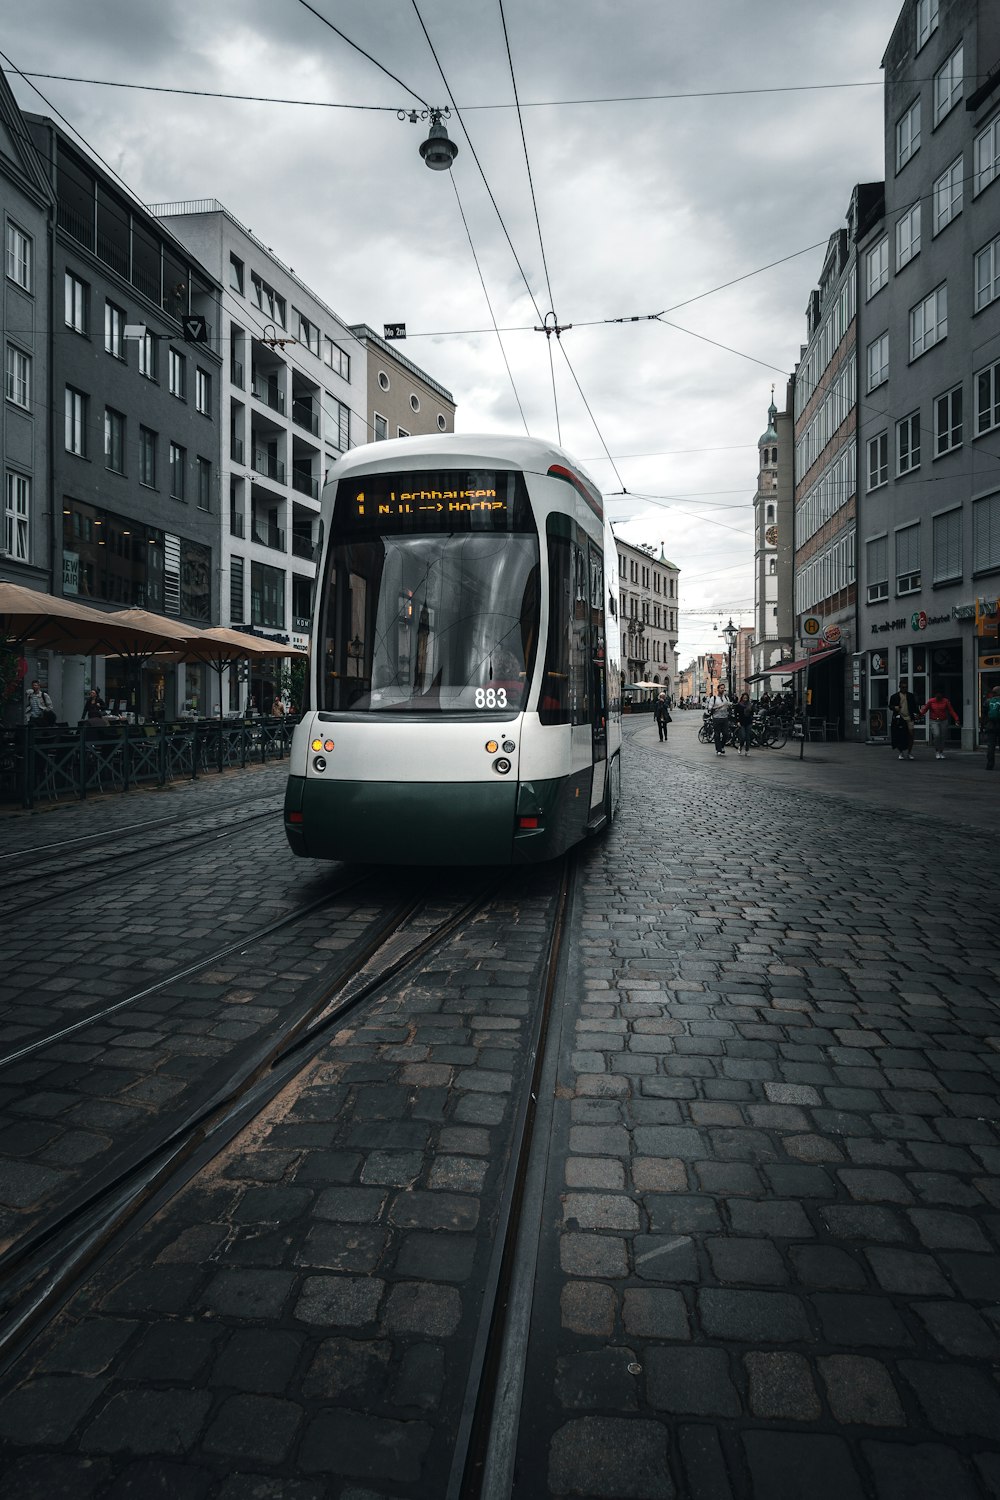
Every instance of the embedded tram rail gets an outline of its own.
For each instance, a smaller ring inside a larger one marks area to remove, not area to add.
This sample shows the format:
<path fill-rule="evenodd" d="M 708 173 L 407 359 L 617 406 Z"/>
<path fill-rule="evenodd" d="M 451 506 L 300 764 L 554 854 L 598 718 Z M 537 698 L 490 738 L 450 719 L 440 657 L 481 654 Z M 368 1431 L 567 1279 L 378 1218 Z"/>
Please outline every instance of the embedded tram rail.
<path fill-rule="evenodd" d="M 246 1274 L 301 1282 L 296 1317 L 316 1361 L 349 1344 L 359 1319 L 346 1304 L 322 1302 L 334 1289 L 323 1267 L 362 1272 L 344 1279 L 357 1297 L 382 1296 L 403 1336 L 423 1323 L 451 1336 L 430 1380 L 442 1393 L 432 1402 L 415 1389 L 414 1349 L 400 1348 L 395 1390 L 407 1382 L 408 1421 L 378 1418 L 373 1475 L 394 1481 L 393 1493 L 473 1500 L 496 1465 L 510 1461 L 501 1421 L 520 1332 L 503 1342 L 522 1249 L 538 1232 L 522 1220 L 535 1126 L 546 1122 L 540 1087 L 547 1037 L 555 1017 L 576 857 L 570 855 L 548 866 L 522 872 L 486 871 L 457 897 L 441 881 L 389 914 L 369 934 L 367 955 L 354 947 L 334 973 L 317 976 L 307 1005 L 272 1038 L 267 1050 L 234 1072 L 228 1089 L 205 1099 L 131 1165 L 122 1164 L 89 1199 L 0 1258 L 8 1310 L 0 1335 L 8 1389 L 46 1380 L 53 1350 L 128 1306 L 136 1338 L 191 1331 L 191 1316 L 152 1290 L 144 1267 L 185 1270 L 174 1257 L 179 1247 L 199 1241 L 199 1279 L 227 1286 L 281 1238 L 291 1245 L 282 1261 L 300 1270 Z M 359 1471 L 356 1444 L 315 1450 L 326 1416 L 318 1379 L 305 1378 L 303 1395 L 316 1420 L 293 1464 L 274 1450 L 265 1468 L 273 1484 L 318 1471 L 348 1479 Z M 272 1300 L 254 1306 L 222 1297 L 204 1317 L 239 1338 L 248 1313 L 257 1330 L 289 1326 Z M 95 1387 L 113 1414 L 135 1393 L 125 1349 Z M 381 1142 L 356 1188 L 335 1163 L 363 1140 Z M 387 1205 L 377 1231 L 364 1229 L 352 1204 L 374 1194 Z M 437 1162 L 416 1144 L 438 1124 L 453 1154 Z M 231 1463 L 208 1445 L 196 1455 L 220 1482 Z M 386 1120 L 384 1104 L 402 1089 L 410 1126 Z M 57 1445 L 62 1455 L 91 1448 L 66 1432 Z M 460 1291 L 453 1285 L 456 1256 L 469 1266 Z M 126 1450 L 110 1461 L 109 1477 L 132 1461 Z M 301 1219 L 306 1197 L 319 1212 L 311 1227 Z M 429 1036 L 446 1064 L 425 1062 Z M 503 964 L 488 980 L 475 971 L 486 962 Z M 206 1393 L 196 1400 L 225 1404 L 227 1392 Z M 438 1214 L 456 1234 L 434 1234 Z M 407 1428 L 402 1451 L 389 1428 Z M 376 1037 L 383 1061 L 366 1061 Z M 432 1193 L 415 1185 L 426 1170 Z M 329 1212 L 346 1193 L 347 1212 Z M 285 1186 L 278 1165 L 295 1170 Z M 437 1255 L 445 1280 L 427 1262 Z M 450 983 L 463 975 L 461 997 Z"/>

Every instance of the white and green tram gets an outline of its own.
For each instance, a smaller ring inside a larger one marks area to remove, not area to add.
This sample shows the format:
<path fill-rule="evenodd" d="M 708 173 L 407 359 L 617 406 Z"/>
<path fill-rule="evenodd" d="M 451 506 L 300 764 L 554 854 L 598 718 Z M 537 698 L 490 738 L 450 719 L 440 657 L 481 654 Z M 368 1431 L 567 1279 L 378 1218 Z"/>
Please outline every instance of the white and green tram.
<path fill-rule="evenodd" d="M 374 443 L 353 450 L 341 460 L 323 498 L 324 541 L 317 582 L 310 665 L 310 706 L 295 729 L 285 804 L 285 829 L 292 850 L 305 857 L 380 864 L 451 865 L 516 864 L 548 859 L 611 824 L 620 800 L 621 684 L 616 551 L 599 490 L 580 467 L 555 445 L 526 438 L 448 434 Z"/>

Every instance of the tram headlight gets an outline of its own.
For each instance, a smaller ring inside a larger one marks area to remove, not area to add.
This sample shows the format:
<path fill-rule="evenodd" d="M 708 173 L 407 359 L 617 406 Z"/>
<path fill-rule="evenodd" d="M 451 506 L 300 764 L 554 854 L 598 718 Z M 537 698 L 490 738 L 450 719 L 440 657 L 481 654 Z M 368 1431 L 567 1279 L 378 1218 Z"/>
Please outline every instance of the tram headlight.
<path fill-rule="evenodd" d="M 505 753 L 510 754 L 515 750 L 516 746 L 515 742 L 511 740 L 505 740 L 503 743 L 502 748 Z"/>
<path fill-rule="evenodd" d="M 512 767 L 511 761 L 505 757 L 498 757 L 493 763 L 493 768 L 498 774 L 505 775 L 509 773 Z"/>
<path fill-rule="evenodd" d="M 316 772 L 324 772 L 327 767 L 327 761 L 324 755 L 316 755 L 313 759 L 313 767 Z"/>

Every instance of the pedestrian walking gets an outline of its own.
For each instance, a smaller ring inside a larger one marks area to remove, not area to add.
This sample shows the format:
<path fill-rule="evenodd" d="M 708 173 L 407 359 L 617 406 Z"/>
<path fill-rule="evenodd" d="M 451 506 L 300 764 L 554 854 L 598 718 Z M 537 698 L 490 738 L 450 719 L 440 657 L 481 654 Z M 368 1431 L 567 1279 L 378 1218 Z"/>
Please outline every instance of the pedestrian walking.
<path fill-rule="evenodd" d="M 941 692 L 940 688 L 936 688 L 933 694 L 919 710 L 920 714 L 928 717 L 929 738 L 935 749 L 935 759 L 945 760 L 944 748 L 949 716 L 957 726 L 960 722 L 959 717 L 949 699 Z"/>
<path fill-rule="evenodd" d="M 752 728 L 754 716 L 754 706 L 746 690 L 740 696 L 734 710 L 737 723 L 738 743 L 738 754 L 742 756 L 749 756 L 752 737 Z"/>
<path fill-rule="evenodd" d="M 900 679 L 897 692 L 890 697 L 888 705 L 891 713 L 890 732 L 890 740 L 893 748 L 897 750 L 899 760 L 913 760 L 914 722 L 919 712 L 915 697 L 909 690 L 907 679 Z"/>
<path fill-rule="evenodd" d="M 106 704 L 95 687 L 89 691 L 85 701 L 82 716 L 83 720 L 103 719 L 106 713 Z"/>
<path fill-rule="evenodd" d="M 1000 737 L 1000 684 L 995 684 L 984 703 L 981 719 L 981 729 L 984 733 L 986 748 L 986 769 L 992 771 L 995 765 L 997 744 Z"/>
<path fill-rule="evenodd" d="M 725 692 L 720 691 L 709 696 L 706 705 L 711 718 L 716 755 L 725 755 L 725 744 L 729 734 L 731 705 L 729 697 Z"/>
<path fill-rule="evenodd" d="M 666 694 L 661 691 L 654 706 L 654 716 L 658 729 L 660 742 L 668 742 L 668 726 L 672 719 Z"/>
<path fill-rule="evenodd" d="M 51 697 L 42 687 L 38 680 L 32 680 L 31 689 L 27 697 L 25 722 L 35 727 L 51 725 L 56 724 L 56 716 Z"/>

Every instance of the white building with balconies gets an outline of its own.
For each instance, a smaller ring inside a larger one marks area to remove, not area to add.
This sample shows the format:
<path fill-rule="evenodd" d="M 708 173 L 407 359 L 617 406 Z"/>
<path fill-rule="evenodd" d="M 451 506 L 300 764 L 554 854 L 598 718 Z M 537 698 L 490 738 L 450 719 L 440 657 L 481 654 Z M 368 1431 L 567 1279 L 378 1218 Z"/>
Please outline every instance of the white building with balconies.
<path fill-rule="evenodd" d="M 342 319 L 218 201 L 206 199 L 153 205 L 153 212 L 223 285 L 223 388 L 221 394 L 222 486 L 229 503 L 222 508 L 220 605 L 223 624 L 253 628 L 307 646 L 312 614 L 321 493 L 325 481 L 340 455 L 369 438 L 367 413 L 367 358 L 365 348 Z M 255 685 L 240 685 L 232 674 L 226 707 L 239 710 Z M 267 708 L 257 689 L 257 706 Z"/>

